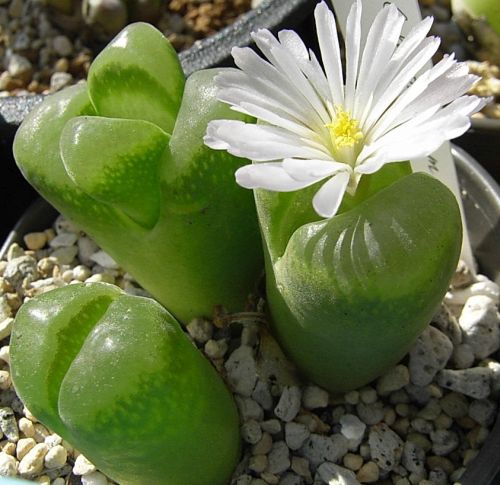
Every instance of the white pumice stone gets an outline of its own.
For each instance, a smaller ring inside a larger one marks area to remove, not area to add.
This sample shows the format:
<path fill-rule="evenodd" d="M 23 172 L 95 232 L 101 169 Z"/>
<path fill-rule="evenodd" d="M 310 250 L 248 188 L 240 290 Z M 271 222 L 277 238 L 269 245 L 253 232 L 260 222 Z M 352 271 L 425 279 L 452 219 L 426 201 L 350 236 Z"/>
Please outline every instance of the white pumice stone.
<path fill-rule="evenodd" d="M 305 441 L 309 437 L 311 433 L 307 426 L 303 424 L 294 422 L 289 422 L 285 424 L 285 441 L 288 446 L 291 450 L 298 450 L 302 446 Z"/>
<path fill-rule="evenodd" d="M 57 446 L 62 444 L 62 437 L 54 433 L 46 437 L 44 441 L 48 446 L 50 448 Z"/>
<path fill-rule="evenodd" d="M 291 464 L 290 459 L 290 452 L 285 442 L 283 441 L 278 441 L 273 444 L 271 450 L 268 455 L 268 464 L 267 471 L 273 474 L 280 474 L 289 469 Z"/>
<path fill-rule="evenodd" d="M 213 331 L 213 327 L 210 321 L 202 318 L 196 318 L 189 322 L 186 328 L 189 334 L 196 342 L 201 343 L 206 343 L 212 337 Z"/>
<path fill-rule="evenodd" d="M 323 408 L 327 406 L 329 401 L 329 395 L 327 391 L 317 386 L 311 385 L 305 387 L 303 391 L 302 398 L 302 403 L 305 409 L 311 410 L 319 408 Z"/>
<path fill-rule="evenodd" d="M 497 310 L 497 306 L 489 297 L 480 295 L 470 297 L 467 301 L 463 309 L 459 319 L 459 323 L 464 333 L 464 343 L 468 344 L 472 349 L 476 358 L 483 359 L 500 348 L 500 316 Z"/>
<path fill-rule="evenodd" d="M 252 348 L 245 346 L 241 346 L 234 350 L 225 363 L 224 366 L 227 372 L 227 376 L 229 384 L 233 390 L 237 393 L 247 397 L 251 396 L 257 380 L 256 363 L 254 357 Z"/>
<path fill-rule="evenodd" d="M 0 450 L 0 476 L 13 476 L 17 475 L 19 463 L 14 457 Z"/>
<path fill-rule="evenodd" d="M 49 243 L 49 246 L 54 249 L 64 247 L 71 247 L 76 243 L 78 239 L 78 235 L 74 233 L 63 232 L 54 237 Z"/>
<path fill-rule="evenodd" d="M 349 440 L 355 440 L 357 441 L 362 439 L 364 435 L 366 428 L 366 424 L 361 421 L 356 415 L 350 414 L 346 414 L 340 417 L 340 423 L 341 427 L 340 432 L 345 438 Z"/>
<path fill-rule="evenodd" d="M 450 339 L 444 334 L 436 328 L 428 326 L 417 339 L 409 353 L 409 370 L 411 382 L 416 385 L 421 386 L 425 386 L 431 383 L 438 371 L 443 369 L 451 356 L 453 349 L 453 345 Z"/>
<path fill-rule="evenodd" d="M 31 477 L 39 473 L 43 470 L 44 466 L 44 458 L 48 450 L 47 444 L 43 443 L 38 443 L 30 449 L 19 462 L 18 471 L 21 476 L 26 477 Z"/>
<path fill-rule="evenodd" d="M 79 454 L 75 460 L 74 465 L 72 471 L 74 475 L 82 476 L 87 475 L 96 471 L 96 467 L 83 455 Z"/>
<path fill-rule="evenodd" d="M 44 461 L 45 465 L 48 469 L 59 468 L 65 465 L 67 458 L 67 451 L 61 444 L 50 447 L 45 456 Z"/>
<path fill-rule="evenodd" d="M 340 466 L 333 463 L 323 463 L 318 467 L 317 472 L 318 475 L 323 482 L 324 483 L 330 485 L 360 485 L 360 482 L 356 479 L 356 475 L 352 471 Z"/>
<path fill-rule="evenodd" d="M 241 434 L 244 441 L 250 444 L 255 444 L 259 442 L 262 436 L 262 430 L 258 422 L 254 420 L 251 420 L 244 423 L 241 428 Z"/>
<path fill-rule="evenodd" d="M 33 422 L 28 419 L 24 417 L 23 417 L 19 419 L 18 423 L 18 427 L 21 432 L 27 438 L 31 438 L 34 436 L 35 432 Z"/>
<path fill-rule="evenodd" d="M 73 274 L 73 278 L 78 281 L 82 282 L 84 281 L 91 276 L 91 272 L 90 269 L 86 266 L 82 265 L 78 265 L 72 270 Z"/>
<path fill-rule="evenodd" d="M 402 464 L 410 473 L 414 473 L 420 476 L 423 476 L 425 471 L 425 451 L 419 446 L 415 443 L 411 441 L 406 441 L 404 444 L 401 460 Z"/>
<path fill-rule="evenodd" d="M 491 391 L 490 385 L 491 373 L 490 369 L 483 367 L 475 367 L 470 369 L 456 370 L 444 369 L 439 372 L 436 380 L 439 385 L 443 387 L 463 394 L 476 399 L 482 399 L 488 397 Z"/>
<path fill-rule="evenodd" d="M 454 432 L 449 430 L 438 430 L 430 432 L 430 436 L 432 443 L 432 450 L 435 455 L 442 456 L 446 455 L 450 453 L 458 447 L 459 443 L 459 439 L 458 435 Z"/>
<path fill-rule="evenodd" d="M 334 463 L 338 462 L 348 451 L 346 438 L 338 433 L 331 436 L 327 436 L 316 434 L 311 434 L 311 435 L 300 449 L 300 453 L 308 460 L 314 468 L 326 461 Z"/>
<path fill-rule="evenodd" d="M 275 415 L 284 422 L 288 422 L 293 420 L 297 415 L 300 409 L 301 403 L 301 392 L 299 387 L 295 386 L 288 386 L 284 388 L 280 398 L 274 410 Z"/>
<path fill-rule="evenodd" d="M 216 340 L 210 339 L 205 343 L 204 350 L 205 354 L 211 359 L 215 359 L 222 358 L 226 353 L 228 349 L 228 345 L 227 341 L 223 339 L 221 340 Z"/>
<path fill-rule="evenodd" d="M 483 426 L 490 426 L 494 421 L 497 415 L 498 407 L 496 403 L 488 399 L 481 399 L 472 401 L 469 407 L 468 416 L 478 423 Z"/>
<path fill-rule="evenodd" d="M 371 427 L 369 434 L 368 442 L 370 447 L 370 454 L 372 459 L 382 470 L 389 471 L 394 469 L 399 464 L 403 450 L 404 443 L 400 437 L 384 423 L 380 423 Z"/>
<path fill-rule="evenodd" d="M 90 473 L 82 476 L 82 485 L 108 485 L 108 483 L 107 479 L 105 475 L 97 471 Z"/>
<path fill-rule="evenodd" d="M 408 368 L 404 365 L 397 365 L 391 369 L 377 380 L 377 385 L 376 389 L 378 394 L 381 396 L 385 396 L 406 386 L 410 381 Z"/>
<path fill-rule="evenodd" d="M 0 322 L 0 340 L 2 340 L 7 337 L 10 336 L 12 327 L 14 320 L 12 317 L 7 317 Z"/>

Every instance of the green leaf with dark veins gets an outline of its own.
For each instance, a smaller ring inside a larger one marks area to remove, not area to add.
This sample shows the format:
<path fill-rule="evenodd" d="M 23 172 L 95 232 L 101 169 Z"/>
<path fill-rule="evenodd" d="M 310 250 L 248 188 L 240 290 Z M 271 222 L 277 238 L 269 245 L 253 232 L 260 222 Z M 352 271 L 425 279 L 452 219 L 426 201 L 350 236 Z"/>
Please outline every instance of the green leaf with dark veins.
<path fill-rule="evenodd" d="M 168 133 L 172 132 L 181 101 L 185 79 L 177 54 L 166 38 L 154 27 L 145 23 L 136 23 L 130 25 L 115 37 L 96 58 L 91 65 L 88 75 L 89 94 L 98 114 L 105 117 L 144 120 L 155 124 Z"/>
<path fill-rule="evenodd" d="M 169 140 L 169 136 L 154 124 L 145 121 L 94 117 L 76 117 L 68 122 L 62 132 L 60 144 L 63 162 L 70 177 L 82 190 L 95 199 L 111 205 L 122 210 L 136 222 L 145 228 L 152 228 L 157 221 L 160 211 L 160 169 Z"/>

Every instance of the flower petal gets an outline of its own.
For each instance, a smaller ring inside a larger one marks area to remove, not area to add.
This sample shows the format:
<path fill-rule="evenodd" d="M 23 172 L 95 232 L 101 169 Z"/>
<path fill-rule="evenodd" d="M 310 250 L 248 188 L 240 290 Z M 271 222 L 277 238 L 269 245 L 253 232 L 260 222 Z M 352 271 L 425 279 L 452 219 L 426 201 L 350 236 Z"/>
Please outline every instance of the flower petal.
<path fill-rule="evenodd" d="M 351 167 L 343 163 L 332 161 L 319 160 L 307 159 L 309 160 L 288 158 L 283 161 L 283 167 L 288 174 L 293 178 L 300 181 L 319 177 L 323 178 L 334 174 L 339 171 L 351 171 Z"/>
<path fill-rule="evenodd" d="M 345 97 L 344 106 L 346 111 L 352 113 L 354 106 L 354 98 L 359 62 L 361 46 L 361 23 L 362 5 L 360 0 L 356 0 L 351 7 L 347 20 L 345 45 L 346 51 L 346 76 Z"/>
<path fill-rule="evenodd" d="M 349 181 L 350 175 L 348 172 L 340 172 L 327 181 L 318 191 L 313 198 L 313 207 L 320 216 L 327 218 L 333 217 L 337 211 L 341 203 Z"/>
<path fill-rule="evenodd" d="M 339 44 L 334 15 L 323 0 L 316 7 L 314 13 L 317 31 L 317 35 L 322 59 L 330 89 L 331 95 L 334 105 L 342 105 L 344 101 L 344 94 L 342 68 Z"/>
<path fill-rule="evenodd" d="M 329 159 L 329 155 L 313 147 L 309 146 L 307 142 L 280 128 L 272 126 L 251 124 L 235 120 L 217 120 L 209 122 L 204 140 L 206 145 L 214 149 L 225 149 L 233 155 L 259 161 L 268 161 L 291 157 L 295 157 L 319 159 Z"/>
<path fill-rule="evenodd" d="M 311 178 L 299 181 L 293 178 L 285 171 L 280 162 L 271 162 L 267 163 L 261 163 L 243 166 L 237 170 L 235 174 L 237 183 L 244 188 L 253 189 L 264 189 L 281 192 L 288 192 L 293 191 L 307 187 L 321 180 L 321 178 Z"/>

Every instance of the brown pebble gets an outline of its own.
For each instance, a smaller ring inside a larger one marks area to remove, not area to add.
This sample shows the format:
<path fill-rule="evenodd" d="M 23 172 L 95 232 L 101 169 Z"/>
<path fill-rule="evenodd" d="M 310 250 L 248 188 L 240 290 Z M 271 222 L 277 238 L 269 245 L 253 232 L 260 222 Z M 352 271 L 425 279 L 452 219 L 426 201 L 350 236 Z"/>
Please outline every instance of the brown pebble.
<path fill-rule="evenodd" d="M 451 460 L 443 456 L 437 456 L 431 455 L 426 458 L 426 464 L 429 470 L 442 469 L 449 476 L 455 469 L 455 467 Z"/>
<path fill-rule="evenodd" d="M 380 472 L 379 468 L 375 462 L 369 461 L 362 466 L 357 473 L 356 477 L 360 483 L 371 483 L 376 482 L 379 478 Z"/>

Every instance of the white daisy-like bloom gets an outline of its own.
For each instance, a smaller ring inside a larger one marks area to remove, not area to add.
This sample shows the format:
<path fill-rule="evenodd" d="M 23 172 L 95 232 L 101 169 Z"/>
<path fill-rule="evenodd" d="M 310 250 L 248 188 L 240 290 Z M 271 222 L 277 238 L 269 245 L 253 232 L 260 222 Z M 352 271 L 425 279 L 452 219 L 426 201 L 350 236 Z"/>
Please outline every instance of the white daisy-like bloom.
<path fill-rule="evenodd" d="M 470 115 L 483 107 L 484 99 L 465 94 L 478 78 L 469 74 L 466 64 L 457 62 L 451 54 L 431 68 L 424 69 L 438 48 L 439 38 L 427 37 L 433 18 L 424 19 L 400 42 L 401 31 L 405 19 L 393 4 L 384 7 L 377 15 L 370 28 L 363 49 L 361 45 L 361 0 L 356 0 L 351 9 L 346 24 L 346 66 L 344 75 L 334 15 L 323 1 L 315 8 L 315 20 L 323 66 L 293 30 L 280 31 L 277 38 L 265 28 L 253 34 L 254 41 L 267 60 L 262 58 L 250 48 L 233 48 L 232 53 L 237 68 L 223 69 L 216 79 L 219 100 L 229 104 L 235 110 L 258 119 L 256 124 L 233 120 L 216 120 L 209 123 L 204 141 L 212 149 L 223 149 L 236 156 L 248 158 L 255 163 L 237 169 L 236 176 L 237 183 L 246 188 L 259 188 L 281 192 L 296 191 L 326 179 L 313 198 L 314 209 L 321 217 L 332 217 L 337 211 L 345 192 L 354 193 L 362 175 L 375 173 L 385 164 L 429 155 L 445 141 L 462 135 L 470 125 Z"/>

